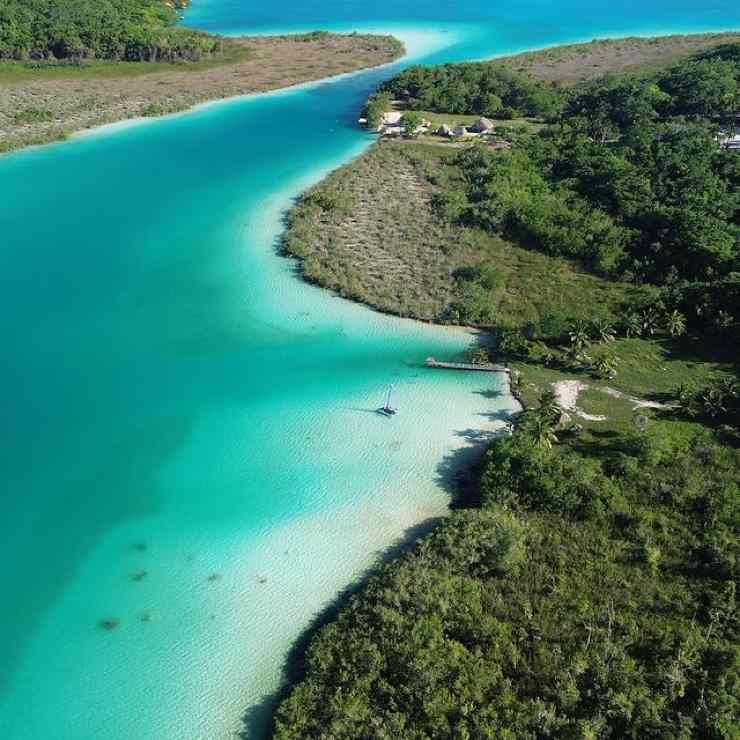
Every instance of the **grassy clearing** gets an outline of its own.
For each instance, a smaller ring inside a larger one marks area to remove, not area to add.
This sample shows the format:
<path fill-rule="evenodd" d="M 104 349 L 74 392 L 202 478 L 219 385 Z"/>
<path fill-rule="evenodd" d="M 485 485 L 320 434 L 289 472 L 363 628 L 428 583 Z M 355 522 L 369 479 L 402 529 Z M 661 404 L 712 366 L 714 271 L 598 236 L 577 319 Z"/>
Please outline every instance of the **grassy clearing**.
<path fill-rule="evenodd" d="M 484 299 L 493 307 L 497 322 L 518 325 L 558 310 L 583 319 L 615 308 L 637 291 L 634 287 L 610 282 L 589 274 L 572 262 L 524 249 L 482 230 L 461 228 L 444 223 L 435 215 L 432 203 L 435 192 L 460 175 L 452 162 L 455 151 L 421 143 L 382 142 L 348 165 L 338 170 L 309 192 L 292 212 L 284 241 L 285 251 L 301 260 L 301 269 L 307 278 L 346 297 L 358 300 L 385 312 L 431 321 L 450 322 L 449 309 L 456 302 L 465 300 L 465 283 L 455 277 L 462 269 L 484 265 L 497 273 Z"/>
<path fill-rule="evenodd" d="M 48 121 L 52 120 L 53 114 L 48 110 L 32 108 L 28 108 L 17 112 L 13 116 L 13 123 L 17 125 Z"/>
<path fill-rule="evenodd" d="M 608 351 L 618 359 L 617 377 L 610 379 L 602 379 L 587 371 L 545 366 L 539 361 L 518 361 L 511 364 L 512 370 L 522 378 L 517 392 L 526 407 L 536 407 L 542 393 L 562 381 L 579 381 L 588 387 L 578 394 L 577 409 L 587 415 L 608 417 L 602 421 L 590 420 L 576 413 L 569 412 L 574 422 L 583 426 L 584 432 L 574 444 L 582 450 L 607 447 L 615 435 L 635 432 L 637 416 L 646 418 L 648 425 L 658 427 L 661 433 L 675 440 L 686 440 L 697 434 L 710 436 L 710 431 L 703 424 L 680 419 L 671 408 L 676 389 L 683 384 L 705 385 L 713 380 L 736 375 L 732 348 L 722 347 L 711 339 L 686 336 L 679 338 L 622 338 L 608 344 Z M 636 400 L 652 401 L 663 404 L 666 408 L 636 408 Z M 595 345 L 588 350 L 593 356 L 605 350 L 606 345 Z M 614 395 L 613 391 L 620 392 L 621 396 Z"/>
<path fill-rule="evenodd" d="M 434 128 L 438 127 L 444 124 L 454 127 L 458 125 L 470 126 L 480 119 L 481 115 L 471 115 L 451 113 L 440 113 L 429 111 L 417 111 L 420 115 L 431 123 Z M 507 128 L 511 127 L 524 130 L 537 131 L 544 125 L 536 119 L 528 118 L 501 119 L 489 118 L 495 125 Z"/>
<path fill-rule="evenodd" d="M 721 375 L 733 372 L 733 357 L 729 350 L 713 343 L 709 337 L 686 336 L 675 339 L 649 339 L 637 338 L 621 339 L 613 343 L 611 349 L 619 360 L 619 374 L 611 383 L 614 387 L 643 397 L 660 399 L 661 395 L 669 393 L 679 385 L 691 382 L 703 384 Z"/>
<path fill-rule="evenodd" d="M 641 290 L 632 285 L 610 282 L 586 272 L 575 263 L 527 250 L 485 233 L 476 231 L 486 243 L 481 252 L 502 278 L 501 284 L 489 292 L 489 300 L 493 306 L 497 323 L 509 326 L 517 326 L 530 322 L 537 322 L 549 313 L 556 312 L 579 318 L 588 319 L 598 315 L 615 313 L 621 305 Z"/>

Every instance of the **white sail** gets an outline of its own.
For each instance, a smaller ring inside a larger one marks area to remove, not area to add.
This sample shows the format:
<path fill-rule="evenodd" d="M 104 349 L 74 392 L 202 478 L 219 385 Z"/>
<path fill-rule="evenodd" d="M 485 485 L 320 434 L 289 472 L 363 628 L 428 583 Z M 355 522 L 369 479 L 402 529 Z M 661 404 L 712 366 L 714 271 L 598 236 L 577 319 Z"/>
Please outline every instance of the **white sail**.
<path fill-rule="evenodd" d="M 394 410 L 393 403 L 394 387 L 395 386 L 391 385 L 388 390 L 388 391 L 384 408 L 387 410 Z"/>

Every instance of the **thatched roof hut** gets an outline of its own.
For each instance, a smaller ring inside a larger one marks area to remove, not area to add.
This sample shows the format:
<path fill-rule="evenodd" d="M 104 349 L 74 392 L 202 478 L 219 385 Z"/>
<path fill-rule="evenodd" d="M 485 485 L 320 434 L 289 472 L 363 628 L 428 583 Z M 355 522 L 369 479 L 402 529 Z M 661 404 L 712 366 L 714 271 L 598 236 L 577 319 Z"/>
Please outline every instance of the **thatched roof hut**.
<path fill-rule="evenodd" d="M 380 132 L 381 136 L 401 136 L 404 132 L 404 127 L 397 125 L 386 125 L 381 127 Z"/>
<path fill-rule="evenodd" d="M 385 125 L 398 125 L 400 122 L 403 115 L 402 111 L 388 111 L 383 113 L 381 119 L 381 123 Z"/>
<path fill-rule="evenodd" d="M 490 120 L 484 117 L 482 117 L 475 122 L 471 128 L 471 131 L 481 134 L 482 133 L 488 133 L 494 129 L 494 123 Z"/>

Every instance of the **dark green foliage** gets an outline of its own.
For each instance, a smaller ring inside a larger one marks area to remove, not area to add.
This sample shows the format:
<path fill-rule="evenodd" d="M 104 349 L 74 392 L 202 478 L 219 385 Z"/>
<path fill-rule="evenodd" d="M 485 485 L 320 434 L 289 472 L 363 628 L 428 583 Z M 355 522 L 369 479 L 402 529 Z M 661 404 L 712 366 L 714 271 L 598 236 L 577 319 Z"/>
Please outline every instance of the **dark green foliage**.
<path fill-rule="evenodd" d="M 502 278 L 493 265 L 482 264 L 478 266 L 458 269 L 454 274 L 459 300 L 451 306 L 451 311 L 456 312 L 458 321 L 462 319 L 472 324 L 481 325 L 492 324 L 494 316 L 490 302 L 491 292 L 501 288 Z"/>
<path fill-rule="evenodd" d="M 588 122 L 588 131 L 596 141 L 605 141 L 632 127 L 660 116 L 683 116 L 712 117 L 734 114 L 740 104 L 740 44 L 726 44 L 701 55 L 653 73 L 610 77 L 580 84 L 570 90 L 547 83 L 493 62 L 450 64 L 434 67 L 410 67 L 382 85 L 381 90 L 400 100 L 409 108 L 443 113 L 478 114 L 498 118 L 510 118 L 518 116 L 536 116 L 553 119 L 563 112 L 567 118 L 582 117 Z"/>
<path fill-rule="evenodd" d="M 676 398 L 680 412 L 689 418 L 699 418 L 716 423 L 740 427 L 740 382 L 726 378 L 711 383 L 703 387 L 683 386 L 676 390 Z"/>
<path fill-rule="evenodd" d="M 407 136 L 414 136 L 419 128 L 423 125 L 423 118 L 417 111 L 408 111 L 403 114 L 400 123 L 403 127 Z"/>
<path fill-rule="evenodd" d="M 723 58 L 685 61 L 655 78 L 632 77 L 610 78 L 582 85 L 572 92 L 563 117 L 539 136 L 521 137 L 512 151 L 496 152 L 482 146 L 461 152 L 456 163 L 464 173 L 463 186 L 437 196 L 438 213 L 446 218 L 501 233 L 548 254 L 575 258 L 600 274 L 640 282 L 675 285 L 679 281 L 710 284 L 728 278 L 740 261 L 738 230 L 740 167 L 736 153 L 724 151 L 717 145 L 717 121 L 735 106 L 736 93 L 728 90 L 740 74 L 740 63 Z M 737 320 L 737 311 L 730 309 L 731 322 Z"/>
<path fill-rule="evenodd" d="M 690 327 L 711 334 L 724 336 L 730 342 L 740 345 L 740 272 L 733 272 L 726 276 L 712 281 L 680 282 L 671 284 L 664 291 L 664 298 L 666 305 L 680 311 L 686 317 Z"/>
<path fill-rule="evenodd" d="M 79 60 L 92 58 L 135 61 L 156 61 L 197 60 L 221 51 L 222 43 L 217 37 L 184 28 L 173 27 L 177 19 L 175 5 L 161 0 L 1 0 L 0 5 L 0 58 L 23 60 Z"/>
<path fill-rule="evenodd" d="M 599 273 L 661 284 L 679 280 L 709 282 L 724 278 L 739 266 L 738 224 L 740 169 L 736 152 L 723 152 L 716 143 L 717 124 L 740 106 L 740 45 L 730 44 L 649 75 L 626 75 L 584 83 L 565 92 L 493 63 L 454 64 L 431 68 L 411 67 L 381 86 L 382 94 L 401 99 L 408 108 L 448 112 L 499 115 L 504 108 L 516 109 L 515 113 L 555 117 L 564 104 L 564 114 L 538 137 L 520 137 L 513 152 L 495 152 L 482 148 L 461 152 L 457 162 L 466 177 L 435 196 L 436 209 L 443 218 L 496 231 L 553 255 L 576 258 Z"/>
<path fill-rule="evenodd" d="M 531 149 L 539 167 L 550 174 L 549 182 L 576 192 L 594 208 L 606 214 L 624 230 L 626 259 L 614 262 L 614 266 L 634 278 L 662 283 L 670 277 L 694 280 L 729 273 L 738 257 L 737 230 L 735 223 L 738 194 L 731 152 L 722 152 L 708 129 L 699 124 L 645 122 L 625 130 L 619 140 L 611 145 L 599 144 L 585 136 L 572 124 L 563 125 L 550 140 Z"/>
<path fill-rule="evenodd" d="M 737 55 L 730 59 L 728 53 L 728 58 L 706 58 L 686 63 L 675 67 L 659 81 L 660 86 L 669 97 L 664 108 L 674 115 L 689 115 L 704 116 L 734 114 L 740 101 L 740 93 Z"/>
<path fill-rule="evenodd" d="M 302 198 L 302 203 L 309 207 L 317 207 L 323 211 L 330 212 L 346 213 L 349 209 L 351 204 L 351 198 L 346 193 L 336 192 L 313 192 Z"/>
<path fill-rule="evenodd" d="M 465 63 L 461 64 L 449 64 L 436 67 L 410 67 L 382 85 L 381 89 L 413 109 L 466 114 L 477 114 L 499 118 L 513 118 L 521 115 L 547 117 L 556 116 L 562 106 L 562 98 L 555 88 L 548 84 L 536 81 L 530 77 L 490 63 Z"/>
<path fill-rule="evenodd" d="M 604 211 L 593 207 L 588 200 L 573 189 L 551 181 L 543 175 L 533 156 L 523 146 L 511 152 L 496 153 L 482 146 L 462 151 L 456 163 L 465 175 L 467 208 L 461 210 L 459 219 L 473 225 L 500 232 L 526 244 L 536 246 L 553 255 L 571 257 L 590 265 L 598 272 L 609 275 L 622 260 L 629 232 Z"/>
<path fill-rule="evenodd" d="M 588 83 L 576 89 L 569 99 L 565 112 L 567 118 L 579 117 L 588 122 L 587 131 L 594 140 L 601 143 L 636 125 L 644 124 L 657 116 L 657 107 L 668 104 L 670 98 L 658 85 L 648 80 L 616 77 L 604 79 Z"/>
<path fill-rule="evenodd" d="M 369 128 L 376 128 L 381 122 L 383 114 L 391 108 L 392 98 L 388 93 L 382 92 L 378 92 L 371 96 L 367 101 L 364 107 L 362 114 L 367 120 L 367 124 Z"/>
<path fill-rule="evenodd" d="M 619 439 L 614 455 L 599 463 L 571 450 L 537 448 L 524 433 L 494 443 L 486 461 L 481 487 L 482 508 L 457 512 L 405 557 L 383 568 L 312 643 L 307 655 L 304 678 L 276 713 L 276 739 L 323 738 L 335 740 L 457 738 L 733 738 L 738 730 L 737 616 L 736 605 L 738 458 L 733 451 L 699 444 L 678 448 L 643 436 Z"/>

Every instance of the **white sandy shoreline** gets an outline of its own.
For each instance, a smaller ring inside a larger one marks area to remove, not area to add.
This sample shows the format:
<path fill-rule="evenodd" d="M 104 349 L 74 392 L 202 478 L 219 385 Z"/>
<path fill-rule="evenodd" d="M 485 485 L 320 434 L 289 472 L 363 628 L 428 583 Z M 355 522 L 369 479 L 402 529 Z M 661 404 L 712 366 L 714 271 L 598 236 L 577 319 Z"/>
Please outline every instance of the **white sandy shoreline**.
<path fill-rule="evenodd" d="M 182 110 L 158 116 L 137 116 L 98 125 L 72 132 L 66 139 L 39 144 L 34 144 L 11 150 L 0 155 L 0 159 L 31 150 L 41 150 L 82 139 L 116 134 L 142 126 L 155 124 L 205 111 L 218 106 L 239 103 L 252 100 L 258 101 L 270 96 L 280 96 L 313 89 L 325 85 L 356 77 L 369 72 L 389 68 L 402 62 L 411 60 L 426 53 L 443 48 L 446 44 L 440 43 L 441 39 L 451 43 L 444 33 L 435 35 L 431 33 L 412 34 L 407 31 L 396 33 L 391 29 L 362 30 L 362 34 L 392 35 L 399 39 L 404 45 L 405 53 L 396 59 L 376 65 L 290 85 L 272 90 L 253 92 L 213 99 L 197 103 Z M 251 36 L 291 35 L 284 33 L 250 33 Z M 246 34 L 225 34 L 236 39 Z M 349 34 L 353 31 L 336 31 L 336 33 Z M 293 31 L 294 36 L 306 31 Z"/>

